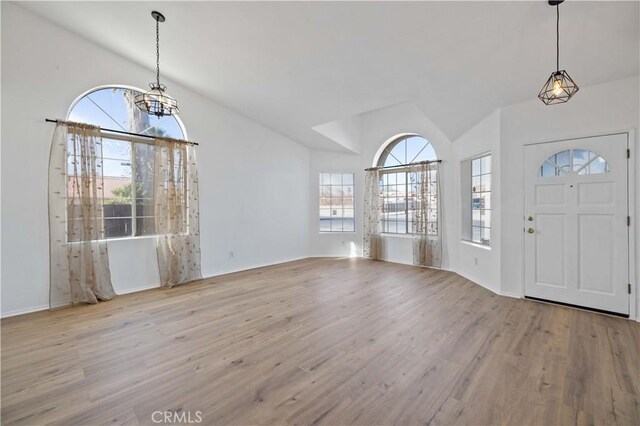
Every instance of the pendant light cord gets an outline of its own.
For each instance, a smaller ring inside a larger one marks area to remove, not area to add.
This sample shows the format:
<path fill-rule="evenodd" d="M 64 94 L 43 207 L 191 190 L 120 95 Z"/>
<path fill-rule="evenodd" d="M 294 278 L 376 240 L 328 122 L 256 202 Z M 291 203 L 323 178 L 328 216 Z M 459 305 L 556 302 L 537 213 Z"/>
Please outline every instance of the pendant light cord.
<path fill-rule="evenodd" d="M 557 11 L 557 72 L 559 72 L 559 5 L 560 4 L 556 5 Z"/>
<path fill-rule="evenodd" d="M 156 49 L 157 69 L 157 76 L 156 74 L 157 80 L 157 85 L 160 86 L 160 82 L 159 78 L 160 74 L 159 67 L 159 56 L 160 58 L 159 49 L 159 19 L 156 18 Z"/>

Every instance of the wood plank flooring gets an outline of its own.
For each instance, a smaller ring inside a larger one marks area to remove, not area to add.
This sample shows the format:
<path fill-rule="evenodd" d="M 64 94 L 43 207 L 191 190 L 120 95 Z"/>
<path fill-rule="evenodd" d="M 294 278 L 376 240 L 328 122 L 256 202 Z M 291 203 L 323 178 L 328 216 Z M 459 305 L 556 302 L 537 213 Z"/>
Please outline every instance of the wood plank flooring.
<path fill-rule="evenodd" d="M 199 411 L 203 424 L 325 424 L 329 425 L 356 424 L 509 424 L 513 425 L 594 424 L 640 425 L 640 326 L 635 322 L 562 307 L 497 296 L 453 273 L 362 259 L 321 258 L 304 260 L 217 277 L 169 290 L 152 290 L 123 296 L 97 305 L 31 314 L 2 320 L 2 425 L 152 424 L 153 411 L 189 413 L 193 421 Z"/>

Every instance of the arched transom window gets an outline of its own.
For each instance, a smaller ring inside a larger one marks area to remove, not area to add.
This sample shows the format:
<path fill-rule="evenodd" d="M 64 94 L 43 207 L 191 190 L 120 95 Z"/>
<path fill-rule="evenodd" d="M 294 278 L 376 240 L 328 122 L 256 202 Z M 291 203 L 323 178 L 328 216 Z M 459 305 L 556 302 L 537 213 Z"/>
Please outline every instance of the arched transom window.
<path fill-rule="evenodd" d="M 418 135 L 402 135 L 387 145 L 379 157 L 377 165 L 381 168 L 380 192 L 382 207 L 382 229 L 384 233 L 397 234 L 413 234 L 413 216 L 417 198 L 419 185 L 417 173 L 406 166 L 415 163 L 437 160 L 434 148 L 426 138 Z M 438 235 L 438 219 L 437 200 L 434 196 L 429 202 L 427 226 L 429 235 Z M 436 185 L 435 178 L 431 185 Z"/>
<path fill-rule="evenodd" d="M 558 152 L 546 159 L 540 167 L 540 177 L 563 176 L 572 174 L 583 175 L 605 173 L 609 173 L 609 166 L 606 160 L 595 152 L 583 149 L 571 149 Z"/>
<path fill-rule="evenodd" d="M 155 150 L 148 138 L 126 135 L 102 131 L 102 170 L 104 178 L 104 219 L 107 238 L 137 237 L 155 234 L 155 225 L 153 195 L 153 169 Z M 96 125 L 104 129 L 110 129 L 152 136 L 159 136 L 180 139 L 186 139 L 184 128 L 178 117 L 170 116 L 159 118 L 142 111 L 134 104 L 134 97 L 142 92 L 129 87 L 118 86 L 98 88 L 88 92 L 78 99 L 70 109 L 67 120 Z M 76 162 L 80 160 L 72 155 L 73 150 L 68 150 L 68 173 L 74 173 Z"/>
<path fill-rule="evenodd" d="M 433 147 L 427 139 L 418 135 L 404 135 L 390 142 L 380 156 L 377 165 L 380 167 L 385 167 L 422 162 L 423 161 L 436 160 L 436 155 Z"/>

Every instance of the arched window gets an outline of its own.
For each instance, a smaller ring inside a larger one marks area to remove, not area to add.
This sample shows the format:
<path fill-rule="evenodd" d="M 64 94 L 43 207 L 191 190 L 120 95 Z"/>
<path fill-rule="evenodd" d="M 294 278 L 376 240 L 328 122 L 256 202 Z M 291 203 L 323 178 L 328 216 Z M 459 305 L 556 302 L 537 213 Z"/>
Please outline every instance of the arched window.
<path fill-rule="evenodd" d="M 383 233 L 398 234 L 413 234 L 413 215 L 419 188 L 418 176 L 416 172 L 405 166 L 426 161 L 432 161 L 437 159 L 434 148 L 426 138 L 413 134 L 399 136 L 392 140 L 384 149 L 378 159 L 377 166 L 382 168 L 381 173 L 380 189 L 382 208 L 382 223 Z M 437 199 L 433 198 L 428 204 L 434 208 L 429 208 L 428 225 L 428 234 L 437 235 L 438 231 L 438 222 Z M 436 184 L 435 180 L 431 183 Z"/>
<path fill-rule="evenodd" d="M 154 147 L 147 138 L 102 131 L 102 168 L 104 179 L 104 219 L 107 238 L 120 238 L 153 235 L 155 231 L 155 224 L 153 198 L 153 179 Z M 154 136 L 159 136 L 186 140 L 186 133 L 183 125 L 177 116 L 156 117 L 140 110 L 134 103 L 134 99 L 141 91 L 126 86 L 98 87 L 79 97 L 70 109 L 66 120 L 97 125 L 104 129 L 110 129 Z M 74 162 L 79 160 L 69 153 L 68 160 L 68 173 L 73 173 Z"/>
<path fill-rule="evenodd" d="M 546 159 L 540 167 L 539 177 L 562 176 L 573 174 L 584 175 L 604 173 L 609 173 L 609 166 L 606 160 L 598 154 L 588 150 L 580 149 L 571 149 L 558 152 Z"/>
<path fill-rule="evenodd" d="M 423 137 L 418 135 L 403 135 L 391 141 L 384 149 L 378 160 L 377 167 L 385 167 L 422 162 L 422 161 L 437 160 L 435 151 L 429 141 Z"/>
<path fill-rule="evenodd" d="M 135 96 L 143 92 L 133 88 L 122 86 L 99 87 L 86 93 L 77 99 L 69 110 L 67 120 L 72 121 L 91 124 L 105 128 L 150 135 L 168 137 L 178 139 L 186 139 L 184 127 L 178 117 L 174 116 L 157 117 L 140 110 L 134 103 Z"/>

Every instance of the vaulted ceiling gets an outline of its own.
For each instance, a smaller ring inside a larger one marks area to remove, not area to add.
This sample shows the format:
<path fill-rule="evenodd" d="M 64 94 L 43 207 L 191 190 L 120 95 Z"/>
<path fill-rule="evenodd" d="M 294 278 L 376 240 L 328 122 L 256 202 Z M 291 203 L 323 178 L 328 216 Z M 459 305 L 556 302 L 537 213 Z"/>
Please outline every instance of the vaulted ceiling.
<path fill-rule="evenodd" d="M 325 135 L 312 129 L 337 120 L 347 120 L 365 112 L 403 102 L 414 102 L 452 141 L 498 107 L 534 98 L 555 65 L 555 11 L 545 0 L 504 2 L 24 2 L 19 5 L 150 69 L 154 68 L 154 30 L 149 11 L 157 8 L 168 18 L 161 28 L 161 67 L 163 75 L 310 147 L 333 149 L 336 145 Z M 639 74 L 639 2 L 582 2 L 567 0 L 561 7 L 561 68 L 566 68 L 581 87 Z"/>

